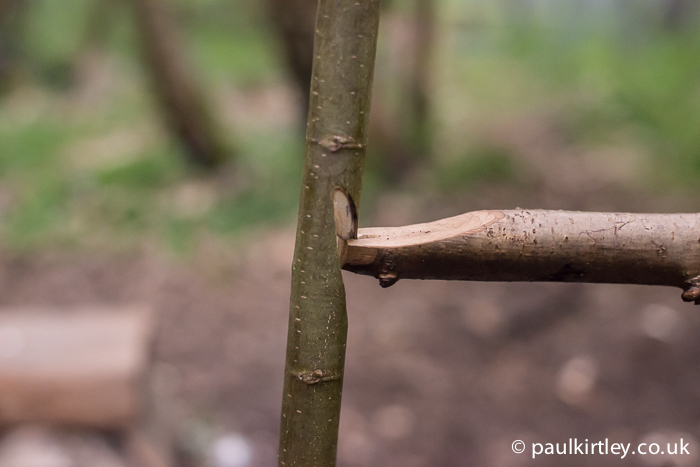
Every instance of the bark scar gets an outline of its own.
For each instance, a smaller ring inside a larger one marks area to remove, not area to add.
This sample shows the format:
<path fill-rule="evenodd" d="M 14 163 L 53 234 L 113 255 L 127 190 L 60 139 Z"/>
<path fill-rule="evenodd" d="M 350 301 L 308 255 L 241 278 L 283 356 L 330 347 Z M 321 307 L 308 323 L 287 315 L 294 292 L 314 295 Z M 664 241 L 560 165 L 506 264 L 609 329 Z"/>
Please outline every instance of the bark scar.
<path fill-rule="evenodd" d="M 319 145 L 323 148 L 331 152 L 336 152 L 342 149 L 363 149 L 366 145 L 355 141 L 353 137 L 340 135 L 335 135 L 319 140 L 309 140 Z"/>
<path fill-rule="evenodd" d="M 296 377 L 303 382 L 309 385 L 317 384 L 317 383 L 326 381 L 339 380 L 340 376 L 321 369 L 317 369 L 312 371 L 305 371 L 298 373 L 296 373 Z"/>

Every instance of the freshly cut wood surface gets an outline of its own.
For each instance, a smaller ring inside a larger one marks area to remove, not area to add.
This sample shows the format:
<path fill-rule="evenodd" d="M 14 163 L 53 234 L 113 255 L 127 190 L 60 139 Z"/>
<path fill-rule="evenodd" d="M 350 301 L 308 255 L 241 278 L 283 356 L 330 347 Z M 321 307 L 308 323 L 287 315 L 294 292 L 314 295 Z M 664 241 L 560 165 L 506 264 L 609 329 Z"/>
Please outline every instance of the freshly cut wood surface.
<path fill-rule="evenodd" d="M 48 309 L 0 310 L 0 426 L 29 422 L 42 422 L 113 429 L 126 427 L 137 419 L 142 409 L 145 377 L 148 367 L 152 336 L 150 314 L 144 308 L 126 309 L 60 311 Z"/>
<path fill-rule="evenodd" d="M 678 286 L 684 289 L 683 300 L 700 302 L 700 214 L 648 214 L 526 210 L 505 210 L 501 211 L 477 211 L 434 222 L 403 227 L 359 229 L 358 238 L 349 240 L 344 269 L 379 278 L 382 286 L 389 286 L 401 279 L 479 280 L 484 281 L 552 281 L 575 282 L 626 283 Z"/>
<path fill-rule="evenodd" d="M 399 227 L 377 228 L 364 228 L 359 231 L 357 240 L 352 242 L 355 247 L 368 247 L 381 248 L 400 247 L 424 244 L 442 240 L 461 235 L 477 232 L 502 219 L 506 215 L 499 211 L 475 211 L 460 215 L 427 223 Z"/>

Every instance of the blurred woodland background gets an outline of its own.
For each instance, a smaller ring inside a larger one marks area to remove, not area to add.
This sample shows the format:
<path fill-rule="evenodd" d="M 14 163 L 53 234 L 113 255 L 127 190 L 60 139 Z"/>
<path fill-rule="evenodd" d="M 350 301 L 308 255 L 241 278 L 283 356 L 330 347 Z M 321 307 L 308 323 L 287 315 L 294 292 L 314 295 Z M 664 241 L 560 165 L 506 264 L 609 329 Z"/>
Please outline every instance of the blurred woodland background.
<path fill-rule="evenodd" d="M 292 250 L 303 155 L 316 0 L 70 0 L 0 0 L 0 305 L 6 308 L 147 304 L 158 317 L 152 377 L 156 395 L 167 402 L 183 465 L 226 467 L 275 464 Z M 428 221 L 477 209 L 535 208 L 651 212 L 698 212 L 700 198 L 700 4 L 692 0 L 386 0 L 383 5 L 360 226 L 386 226 Z M 562 442 L 571 437 L 620 441 L 681 436 L 695 444 L 690 456 L 629 458 L 618 465 L 700 465 L 700 343 L 700 317 L 674 290 L 628 286 L 561 284 L 402 283 L 382 291 L 372 279 L 346 275 L 350 326 L 338 464 L 350 466 L 482 466 L 573 465 L 566 459 L 512 454 L 510 442 Z M 616 462 L 592 456 L 576 459 L 576 466 Z"/>

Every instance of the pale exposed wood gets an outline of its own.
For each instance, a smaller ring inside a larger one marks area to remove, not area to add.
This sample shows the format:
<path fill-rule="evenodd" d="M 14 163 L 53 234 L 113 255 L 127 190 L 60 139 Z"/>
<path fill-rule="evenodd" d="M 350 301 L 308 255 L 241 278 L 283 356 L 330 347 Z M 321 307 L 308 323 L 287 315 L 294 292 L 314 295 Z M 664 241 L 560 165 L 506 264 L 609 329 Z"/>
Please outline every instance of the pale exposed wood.
<path fill-rule="evenodd" d="M 424 244 L 443 240 L 460 235 L 464 235 L 481 231 L 503 218 L 505 214 L 499 211 L 476 211 L 432 222 L 392 228 L 363 228 L 358 235 L 358 241 L 353 242 L 354 246 L 366 248 L 370 247 L 387 248 L 408 246 Z"/>
<path fill-rule="evenodd" d="M 534 210 L 506 210 L 502 211 L 477 211 L 429 223 L 403 227 L 359 229 L 357 240 L 349 240 L 344 269 L 380 278 L 382 286 L 389 286 L 401 279 L 425 279 L 503 281 L 540 281 L 626 283 L 676 286 L 684 289 L 683 300 L 697 302 L 700 298 L 700 214 L 645 214 L 578 212 Z"/>
<path fill-rule="evenodd" d="M 357 215 L 354 203 L 349 195 L 341 187 L 336 187 L 333 192 L 334 219 L 336 235 L 341 239 L 346 240 L 357 237 Z"/>
<path fill-rule="evenodd" d="M 113 429 L 124 428 L 133 423 L 141 413 L 144 396 L 145 374 L 148 368 L 152 334 L 149 313 L 143 309 L 113 310 L 81 310 L 70 312 L 43 310 L 11 310 L 0 312 L 0 426 L 30 422 L 41 422 Z"/>
<path fill-rule="evenodd" d="M 358 221 L 356 208 L 352 199 L 342 188 L 336 187 L 333 191 L 333 202 L 335 230 L 337 238 L 338 256 L 341 264 L 345 262 L 347 251 L 347 241 L 351 238 L 357 238 Z"/>

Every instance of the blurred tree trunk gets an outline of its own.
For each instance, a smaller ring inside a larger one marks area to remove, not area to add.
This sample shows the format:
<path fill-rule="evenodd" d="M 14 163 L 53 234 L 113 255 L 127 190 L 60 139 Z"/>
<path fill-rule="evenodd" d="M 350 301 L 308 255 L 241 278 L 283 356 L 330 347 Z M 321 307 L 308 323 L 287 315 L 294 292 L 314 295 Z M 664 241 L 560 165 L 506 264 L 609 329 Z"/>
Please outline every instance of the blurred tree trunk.
<path fill-rule="evenodd" d="M 666 0 L 664 10 L 664 24 L 667 29 L 672 31 L 676 31 L 686 26 L 694 26 L 697 22 L 697 15 L 698 9 L 697 0 Z"/>
<path fill-rule="evenodd" d="M 22 30 L 22 26 L 24 22 L 24 15 L 26 11 L 25 2 L 18 0 L 0 0 L 0 95 L 6 93 L 18 79 L 19 56 Z"/>
<path fill-rule="evenodd" d="M 197 165 L 208 167 L 216 166 L 226 158 L 228 151 L 210 107 L 201 88 L 195 79 L 180 42 L 174 20 L 164 0 L 131 0 L 135 12 L 136 22 L 141 38 L 145 56 L 145 63 L 151 76 L 153 87 L 163 109 L 167 126 L 176 138 L 183 144 L 188 160 Z"/>
<path fill-rule="evenodd" d="M 374 116 L 370 130 L 374 148 L 381 154 L 383 174 L 390 183 L 400 183 L 407 179 L 419 166 L 429 163 L 431 148 L 430 83 L 432 74 L 432 61 L 435 39 L 435 25 L 437 18 L 436 3 L 432 0 L 416 0 L 408 27 L 408 56 L 404 57 L 409 67 L 401 67 L 400 74 L 389 78 L 396 81 L 391 85 L 398 88 L 399 101 L 391 108 L 387 102 L 376 98 L 373 108 Z M 389 52 L 389 54 L 397 53 L 395 40 Z"/>
<path fill-rule="evenodd" d="M 286 61 L 301 95 L 302 101 L 302 121 L 307 118 L 313 57 L 314 25 L 318 0 L 267 0 L 267 6 L 270 17 L 283 46 Z"/>
<path fill-rule="evenodd" d="M 340 268 L 338 239 L 347 240 L 355 230 L 338 228 L 342 223 L 336 221 L 336 213 L 355 213 L 348 225 L 356 225 L 356 211 L 350 208 L 354 204 L 359 206 L 366 145 L 379 15 L 379 0 L 320 0 L 317 18 L 310 105 L 306 137 L 306 149 L 292 276 L 279 453 L 279 466 L 335 466 L 347 333 L 347 316 L 344 285 Z M 337 193 L 342 193 L 345 203 L 343 211 L 334 209 Z"/>
<path fill-rule="evenodd" d="M 430 101 L 429 97 L 430 79 L 432 67 L 431 60 L 434 44 L 436 16 L 436 8 L 433 0 L 416 0 L 415 15 L 415 23 L 416 37 L 414 63 L 414 71 L 412 75 L 412 83 L 411 90 L 414 125 L 423 128 L 429 119 Z"/>
<path fill-rule="evenodd" d="M 430 117 L 430 84 L 432 73 L 432 59 L 435 35 L 436 11 L 436 5 L 434 0 L 415 0 L 413 23 L 414 35 L 412 68 L 406 92 L 408 103 L 407 119 L 404 130 L 405 137 L 412 149 L 413 165 L 418 164 L 420 160 L 426 161 L 430 159 L 431 138 Z"/>
<path fill-rule="evenodd" d="M 387 106 L 387 102 L 383 98 L 374 98 L 373 109 L 373 118 L 369 130 L 372 147 L 371 152 L 381 169 L 381 173 L 385 180 L 391 184 L 400 184 L 415 167 L 419 158 L 414 148 L 408 142 L 403 132 L 396 113 Z"/>

